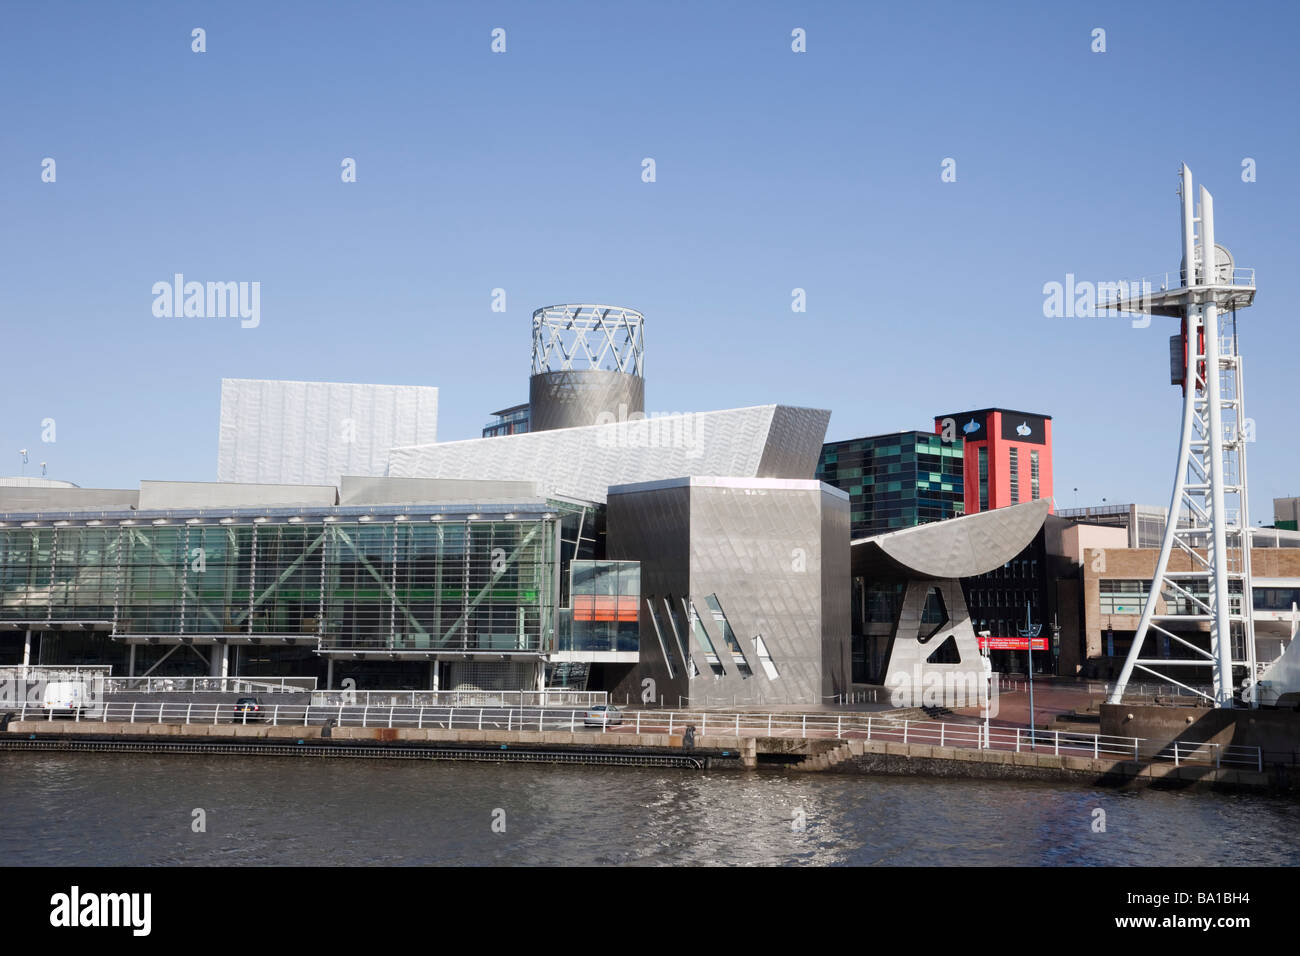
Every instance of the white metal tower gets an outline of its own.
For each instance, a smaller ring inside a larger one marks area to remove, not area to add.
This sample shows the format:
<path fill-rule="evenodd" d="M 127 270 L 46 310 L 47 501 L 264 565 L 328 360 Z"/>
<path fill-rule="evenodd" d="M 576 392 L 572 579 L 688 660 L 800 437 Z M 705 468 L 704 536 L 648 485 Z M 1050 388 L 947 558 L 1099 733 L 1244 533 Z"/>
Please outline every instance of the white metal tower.
<path fill-rule="evenodd" d="M 1117 300 L 1107 305 L 1120 311 L 1182 317 L 1182 331 L 1171 340 L 1171 379 L 1184 387 L 1184 402 L 1178 462 L 1165 532 L 1151 586 L 1130 651 L 1109 701 L 1119 703 L 1135 669 L 1190 691 L 1225 709 L 1234 705 L 1234 666 L 1243 670 L 1242 679 L 1256 677 L 1246 460 L 1247 425 L 1243 404 L 1243 367 L 1237 344 L 1236 311 L 1252 304 L 1255 292 L 1254 269 L 1236 269 L 1227 248 L 1215 244 L 1213 198 L 1203 185 L 1199 189 L 1199 210 L 1193 205 L 1192 174 L 1184 164 L 1180 170 L 1183 262 L 1179 273 L 1143 280 L 1138 288 L 1121 289 Z M 1209 625 L 1209 651 L 1193 641 L 1204 622 Z M 1203 692 L 1207 668 L 1211 693 Z"/>

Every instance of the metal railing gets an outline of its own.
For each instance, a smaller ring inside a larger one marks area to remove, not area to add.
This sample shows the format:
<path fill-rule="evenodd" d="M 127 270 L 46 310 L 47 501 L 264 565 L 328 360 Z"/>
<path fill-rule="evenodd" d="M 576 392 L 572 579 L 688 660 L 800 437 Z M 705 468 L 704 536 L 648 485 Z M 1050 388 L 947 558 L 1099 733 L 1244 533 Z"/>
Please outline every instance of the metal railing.
<path fill-rule="evenodd" d="M 823 695 L 823 700 L 840 705 L 867 703 L 876 703 L 882 688 L 868 688 L 829 696 Z"/>
<path fill-rule="evenodd" d="M 300 693 L 314 690 L 318 680 L 314 677 L 117 677 L 103 680 L 104 693 L 165 693 L 169 692 L 260 693 Z"/>
<path fill-rule="evenodd" d="M 1170 683 L 1140 684 L 1131 682 L 1125 687 L 1124 699 L 1130 699 L 1164 697 L 1185 697 L 1191 700 L 1203 700 L 1206 694 L 1212 694 L 1212 688 L 1207 685 L 1182 687 Z M 1110 683 L 1088 683 L 1089 694 L 1100 694 L 1108 699 L 1114 686 Z"/>
<path fill-rule="evenodd" d="M 84 710 L 60 711 L 24 703 L 15 716 L 20 720 L 97 722 L 271 725 L 293 727 L 317 725 L 458 730 L 559 731 L 595 730 L 602 733 L 681 734 L 691 727 L 699 735 L 788 737 L 812 739 L 893 741 L 908 744 L 1156 762 L 1263 770 L 1261 748 L 1178 741 L 1160 745 L 1141 738 L 1012 727 L 989 727 L 976 723 L 898 719 L 879 714 L 722 714 L 705 711 L 627 711 L 553 707 L 362 705 L 310 705 L 266 704 L 253 711 L 236 705 L 151 701 L 99 703 Z"/>
<path fill-rule="evenodd" d="M 49 680 L 84 679 L 100 677 L 108 678 L 111 673 L 111 665 L 0 665 L 0 680 Z"/>
<path fill-rule="evenodd" d="M 1146 295 L 1175 291 L 1185 287 L 1187 277 L 1185 270 L 1173 270 L 1145 275 L 1132 279 L 1098 283 L 1097 309 L 1105 309 L 1124 298 L 1133 299 Z M 1255 269 L 1246 267 L 1233 268 L 1231 276 L 1215 277 L 1214 285 L 1250 289 L 1255 288 Z M 1115 297 L 1102 299 L 1102 293 L 1113 293 Z"/>
<path fill-rule="evenodd" d="M 466 639 L 447 641 L 438 640 L 428 635 L 413 634 L 369 637 L 344 636 L 328 633 L 318 635 L 313 631 L 308 636 L 318 636 L 317 648 L 319 652 L 432 651 L 450 653 L 517 653 L 535 654 L 544 650 L 541 634 L 527 633 L 507 643 L 487 640 Z"/>
<path fill-rule="evenodd" d="M 703 694 L 693 697 L 678 695 L 675 709 L 681 710 L 693 707 L 701 710 L 747 708 L 760 708 L 766 706 L 817 706 L 819 700 L 808 697 L 766 696 L 756 692 L 753 696 L 726 695 L 718 696 Z M 625 695 L 624 702 L 618 706 L 631 707 L 630 695 Z M 839 695 L 822 698 L 827 701 L 834 701 Z M 654 702 L 646 702 L 645 707 L 655 707 Z"/>
<path fill-rule="evenodd" d="M 582 708 L 608 704 L 608 693 L 603 691 L 581 691 L 564 688 L 555 688 L 536 691 L 479 690 L 475 689 L 431 691 L 340 690 L 314 691 L 310 702 L 313 707 L 364 706 L 392 707 L 396 706 L 419 707 L 559 707 Z"/>

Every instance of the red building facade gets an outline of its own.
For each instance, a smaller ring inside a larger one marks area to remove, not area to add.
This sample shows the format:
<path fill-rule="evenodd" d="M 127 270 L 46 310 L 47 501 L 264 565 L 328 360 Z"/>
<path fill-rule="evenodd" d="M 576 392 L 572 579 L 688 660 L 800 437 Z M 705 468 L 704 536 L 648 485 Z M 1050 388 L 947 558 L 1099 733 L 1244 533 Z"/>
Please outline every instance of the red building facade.
<path fill-rule="evenodd" d="M 989 408 L 935 417 L 935 432 L 947 440 L 964 439 L 964 491 L 965 513 L 969 514 L 1028 501 L 1053 498 L 1052 421 L 1050 416 L 997 408 Z"/>

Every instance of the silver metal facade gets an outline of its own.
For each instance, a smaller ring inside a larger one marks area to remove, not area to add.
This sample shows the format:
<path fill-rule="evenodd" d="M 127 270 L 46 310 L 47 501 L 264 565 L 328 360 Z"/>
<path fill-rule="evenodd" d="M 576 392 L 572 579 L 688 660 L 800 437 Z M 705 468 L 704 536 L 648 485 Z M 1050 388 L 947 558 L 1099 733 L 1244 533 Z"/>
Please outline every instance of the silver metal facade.
<path fill-rule="evenodd" d="M 787 703 L 813 706 L 850 689 L 849 496 L 816 480 L 694 478 L 612 488 L 608 504 L 607 545 L 611 558 L 641 561 L 641 661 L 614 693 L 642 700 L 647 677 L 664 704 L 714 707 Z"/>
<path fill-rule="evenodd" d="M 908 580 L 892 634 L 884 683 L 897 706 L 917 706 L 923 703 L 953 705 L 951 699 L 926 700 L 927 687 L 966 688 L 965 700 L 975 701 L 986 672 L 977 639 L 959 580 L 952 579 L 933 580 L 914 578 Z M 927 601 L 935 599 L 942 610 L 942 622 L 925 622 L 924 615 Z M 930 659 L 950 640 L 956 660 L 942 661 Z"/>
<path fill-rule="evenodd" d="M 438 389 L 431 387 L 234 379 L 222 379 L 218 466 L 218 481 L 271 484 L 339 485 L 343 475 L 384 476 L 390 447 L 437 441 Z"/>
<path fill-rule="evenodd" d="M 641 377 L 616 371 L 589 370 L 548 372 L 531 376 L 529 386 L 530 409 L 529 432 L 603 424 L 629 420 L 629 416 L 643 414 L 645 409 L 645 382 Z"/>
<path fill-rule="evenodd" d="M 873 563 L 896 572 L 898 576 L 941 579 L 969 577 L 987 572 L 1010 560 L 1030 543 L 1043 525 L 1051 505 L 1049 498 L 1015 505 L 890 532 L 854 541 L 855 565 Z"/>
<path fill-rule="evenodd" d="M 701 475 L 751 477 L 808 478 L 814 473 L 830 414 L 824 410 L 768 405 L 748 408 L 655 417 L 635 421 L 392 449 L 388 473 L 394 477 L 477 479 L 487 476 L 499 480 L 538 482 L 543 494 L 560 494 L 603 503 L 610 485 Z"/>

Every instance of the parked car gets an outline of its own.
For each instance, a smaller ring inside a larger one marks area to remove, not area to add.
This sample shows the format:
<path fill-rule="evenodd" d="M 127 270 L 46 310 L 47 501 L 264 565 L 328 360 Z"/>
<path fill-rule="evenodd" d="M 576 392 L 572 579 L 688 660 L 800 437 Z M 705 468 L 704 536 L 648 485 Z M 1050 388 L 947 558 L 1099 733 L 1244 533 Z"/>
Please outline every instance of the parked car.
<path fill-rule="evenodd" d="M 254 697 L 245 697 L 238 700 L 234 706 L 234 722 L 257 722 L 264 719 L 259 699 Z"/>
<path fill-rule="evenodd" d="M 592 726 L 620 725 L 624 722 L 622 713 L 616 706 L 596 705 L 587 710 L 584 715 L 584 726 Z"/>

